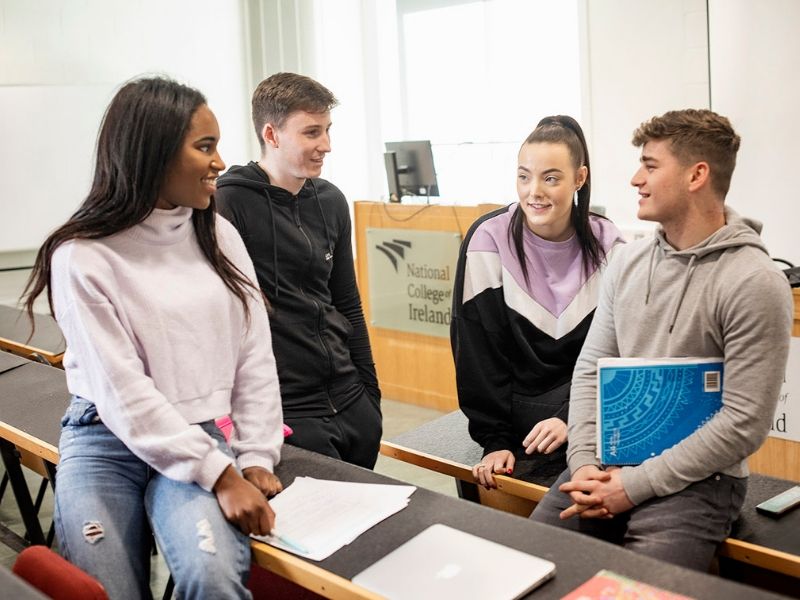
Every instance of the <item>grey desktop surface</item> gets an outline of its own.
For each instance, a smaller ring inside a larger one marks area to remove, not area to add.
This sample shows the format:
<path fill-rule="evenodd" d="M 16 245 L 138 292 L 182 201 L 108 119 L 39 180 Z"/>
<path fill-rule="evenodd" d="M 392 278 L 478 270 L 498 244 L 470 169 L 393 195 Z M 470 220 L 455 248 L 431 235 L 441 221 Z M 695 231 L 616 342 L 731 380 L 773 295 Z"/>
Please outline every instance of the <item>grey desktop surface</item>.
<path fill-rule="evenodd" d="M 439 522 L 553 561 L 559 570 L 556 579 L 533 593 L 535 598 L 560 597 L 603 568 L 677 592 L 700 598 L 736 598 L 775 597 L 758 590 L 656 561 L 588 537 L 534 523 L 522 518 L 418 488 L 412 497 L 409 507 L 368 531 L 354 542 L 319 564 L 323 568 L 349 579 L 430 525 Z M 0 374 L 0 420 L 39 440 L 57 447 L 60 433 L 60 419 L 69 401 L 64 372 L 59 369 L 31 362 Z M 286 487 L 298 475 L 329 479 L 398 484 L 402 482 L 342 462 L 286 445 L 277 472 Z M 778 520 L 756 515 L 763 523 L 752 535 L 766 535 L 792 542 L 798 511 L 794 512 Z M 771 487 L 764 487 L 763 495 L 754 496 L 748 503 L 754 504 L 783 490 L 788 482 L 766 478 Z M 9 358 L 0 353 L 0 357 L 7 362 Z M 768 528 L 774 533 L 763 533 Z"/>
<path fill-rule="evenodd" d="M 315 564 L 348 580 L 434 523 L 441 523 L 552 561 L 558 566 L 555 578 L 527 596 L 531 598 L 560 598 L 603 569 L 609 569 L 625 576 L 700 599 L 728 599 L 779 598 L 779 596 L 713 576 L 691 571 L 639 555 L 613 545 L 582 535 L 540 524 L 473 503 L 419 489 L 411 496 L 408 507 L 372 528 L 330 557 Z M 287 445 L 282 452 L 282 460 L 276 470 L 285 487 L 300 475 L 326 479 L 392 484 L 402 483 L 367 470 Z M 502 565 L 498 565 L 498 575 L 502 577 Z"/>
<path fill-rule="evenodd" d="M 66 344 L 61 331 L 56 321 L 49 315 L 34 313 L 35 328 L 33 337 L 29 340 L 31 326 L 27 314 L 22 310 L 11 306 L 0 305 L 0 337 L 54 354 L 59 354 L 65 352 Z"/>
<path fill-rule="evenodd" d="M 0 420 L 35 439 L 51 445 L 57 448 L 60 435 L 60 421 L 69 403 L 70 396 L 67 388 L 64 370 L 25 360 L 26 364 L 0 374 Z"/>
<path fill-rule="evenodd" d="M 395 444 L 461 464 L 471 466 L 479 462 L 483 456 L 482 447 L 469 437 L 467 417 L 459 409 L 389 440 Z M 564 454 L 545 456 L 540 454 L 526 455 L 521 447 L 515 450 L 514 478 L 549 487 L 565 468 Z"/>
<path fill-rule="evenodd" d="M 30 585 L 24 580 L 18 577 L 8 569 L 0 566 L 0 597 L 9 599 L 20 600 L 46 600 L 47 597 Z"/>
<path fill-rule="evenodd" d="M 8 371 L 12 370 L 30 362 L 29 360 L 4 351 L 0 351 L 0 375 Z"/>
<path fill-rule="evenodd" d="M 730 537 L 772 549 L 800 556 L 800 507 L 777 519 L 756 512 L 755 505 L 791 487 L 798 483 L 758 474 L 751 474 L 748 483 L 748 490 L 739 520 L 734 525 Z M 393 443 L 455 462 L 467 465 L 476 464 L 481 458 L 481 447 L 469 437 L 467 430 L 467 417 L 460 411 L 455 411 L 391 439 Z M 525 468 L 523 463 L 517 463 L 524 468 L 515 468 L 515 478 L 549 486 L 555 478 L 542 477 L 530 468 Z"/>
<path fill-rule="evenodd" d="M 793 510 L 779 517 L 772 517 L 758 513 L 755 509 L 756 505 L 798 484 L 799 483 L 752 473 L 748 479 L 748 489 L 742 509 L 740 518 L 734 524 L 730 537 L 736 539 L 794 555 L 800 557 L 800 507 Z"/>
<path fill-rule="evenodd" d="M 429 422 L 421 426 L 390 439 L 391 442 L 455 462 L 468 465 L 474 465 L 482 459 L 482 448 L 470 438 L 467 429 L 468 420 L 462 412 L 457 410 Z"/>

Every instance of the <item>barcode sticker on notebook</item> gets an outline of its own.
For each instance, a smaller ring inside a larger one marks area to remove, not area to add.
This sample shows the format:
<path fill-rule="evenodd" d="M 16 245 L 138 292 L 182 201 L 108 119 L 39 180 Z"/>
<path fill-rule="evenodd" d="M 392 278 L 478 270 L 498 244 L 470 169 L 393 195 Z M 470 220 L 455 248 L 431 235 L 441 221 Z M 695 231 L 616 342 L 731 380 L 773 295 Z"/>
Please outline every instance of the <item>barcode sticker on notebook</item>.
<path fill-rule="evenodd" d="M 720 371 L 708 371 L 704 373 L 704 392 L 720 392 Z"/>

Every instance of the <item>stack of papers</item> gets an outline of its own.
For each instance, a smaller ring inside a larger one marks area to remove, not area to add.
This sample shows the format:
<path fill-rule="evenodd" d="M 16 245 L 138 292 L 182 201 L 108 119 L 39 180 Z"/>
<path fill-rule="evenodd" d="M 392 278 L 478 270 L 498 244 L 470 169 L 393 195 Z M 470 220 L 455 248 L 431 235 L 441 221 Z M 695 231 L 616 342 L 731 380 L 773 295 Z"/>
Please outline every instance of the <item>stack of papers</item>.
<path fill-rule="evenodd" d="M 405 508 L 416 487 L 412 486 L 357 483 L 316 479 L 309 477 L 297 477 L 289 487 L 269 501 L 276 514 L 275 530 L 280 535 L 252 536 L 256 539 L 300 556 L 314 560 L 323 560 L 381 521 Z"/>

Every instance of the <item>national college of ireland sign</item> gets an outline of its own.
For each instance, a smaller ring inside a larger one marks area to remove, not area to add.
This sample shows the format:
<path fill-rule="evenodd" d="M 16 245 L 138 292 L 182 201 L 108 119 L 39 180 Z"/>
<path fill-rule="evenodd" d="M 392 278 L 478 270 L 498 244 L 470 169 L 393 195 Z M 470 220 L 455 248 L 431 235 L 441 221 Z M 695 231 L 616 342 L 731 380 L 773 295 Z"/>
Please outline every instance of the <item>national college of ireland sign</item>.
<path fill-rule="evenodd" d="M 788 440 L 800 441 L 800 338 L 792 336 L 786 374 L 771 428 L 770 436 Z"/>
<path fill-rule="evenodd" d="M 453 283 L 461 237 L 458 233 L 397 229 L 367 228 L 366 232 L 370 303 L 370 316 L 372 326 L 441 337 L 449 337 Z"/>

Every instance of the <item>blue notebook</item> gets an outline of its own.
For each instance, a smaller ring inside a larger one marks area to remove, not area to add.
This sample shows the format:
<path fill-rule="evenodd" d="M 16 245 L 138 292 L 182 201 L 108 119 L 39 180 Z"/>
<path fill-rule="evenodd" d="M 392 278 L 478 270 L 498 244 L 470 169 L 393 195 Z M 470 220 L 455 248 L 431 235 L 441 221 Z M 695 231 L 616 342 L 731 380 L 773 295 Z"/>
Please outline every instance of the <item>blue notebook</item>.
<path fill-rule="evenodd" d="M 723 359 L 719 358 L 639 359 L 617 358 L 603 358 L 598 361 L 598 456 L 604 465 L 637 465 L 673 446 L 690 435 L 714 416 L 722 406 Z"/>

